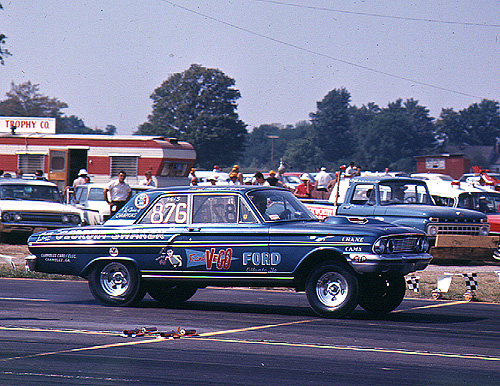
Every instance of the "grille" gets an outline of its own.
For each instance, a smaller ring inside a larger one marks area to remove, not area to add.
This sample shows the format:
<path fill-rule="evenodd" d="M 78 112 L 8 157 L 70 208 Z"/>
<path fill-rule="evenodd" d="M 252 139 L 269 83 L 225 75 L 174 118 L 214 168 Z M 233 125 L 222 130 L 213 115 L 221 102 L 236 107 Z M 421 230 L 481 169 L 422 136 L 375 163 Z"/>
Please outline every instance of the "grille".
<path fill-rule="evenodd" d="M 406 237 L 408 238 L 403 238 L 391 239 L 391 243 L 392 242 L 394 247 L 393 252 L 409 252 L 414 251 L 418 238 L 414 237 Z"/>
<path fill-rule="evenodd" d="M 61 214 L 53 213 L 28 213 L 24 212 L 26 213 L 20 213 L 22 217 L 21 223 L 34 223 L 32 222 L 41 223 L 39 222 L 46 223 L 62 223 L 62 216 Z"/>
<path fill-rule="evenodd" d="M 448 235 L 452 234 L 459 235 L 479 235 L 481 225 L 447 225 L 440 224 L 438 227 L 438 235 Z"/>

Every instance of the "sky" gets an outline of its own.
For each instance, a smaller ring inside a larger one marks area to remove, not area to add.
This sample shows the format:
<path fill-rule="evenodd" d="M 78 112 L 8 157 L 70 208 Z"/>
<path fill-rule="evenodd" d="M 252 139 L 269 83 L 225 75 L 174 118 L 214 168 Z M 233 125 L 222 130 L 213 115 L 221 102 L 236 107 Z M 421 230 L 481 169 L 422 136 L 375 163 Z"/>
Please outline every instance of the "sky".
<path fill-rule="evenodd" d="M 234 1 L 212 0 L 78 0 L 0 0 L 0 32 L 7 36 L 5 47 L 12 53 L 0 68 L 0 100 L 5 99 L 12 82 L 18 84 L 29 81 L 39 85 L 40 93 L 67 103 L 69 107 L 63 110 L 65 115 L 77 115 L 88 127 L 104 129 L 108 125 L 116 126 L 119 134 L 132 134 L 152 111 L 151 93 L 173 74 L 185 71 L 194 63 L 210 68 L 216 68 L 235 80 L 235 87 L 241 92 L 237 112 L 250 130 L 262 124 L 280 123 L 288 126 L 307 119 L 330 90 L 344 87 L 351 93 L 351 104 L 360 107 L 372 102 L 384 107 L 398 99 L 414 98 L 430 110 L 431 116 L 438 117 L 443 107 L 458 111 L 484 99 L 500 100 L 500 2 L 492 0 L 345 1 L 309 0 L 250 0 Z"/>

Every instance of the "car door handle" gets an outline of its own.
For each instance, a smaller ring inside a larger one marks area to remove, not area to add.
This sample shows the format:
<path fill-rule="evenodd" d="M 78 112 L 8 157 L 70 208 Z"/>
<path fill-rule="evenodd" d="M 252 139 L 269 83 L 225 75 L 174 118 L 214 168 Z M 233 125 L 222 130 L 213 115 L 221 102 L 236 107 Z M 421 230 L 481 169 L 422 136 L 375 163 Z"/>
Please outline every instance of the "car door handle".
<path fill-rule="evenodd" d="M 201 230 L 201 228 L 199 227 L 197 228 L 188 228 L 188 231 L 191 232 L 200 232 Z"/>

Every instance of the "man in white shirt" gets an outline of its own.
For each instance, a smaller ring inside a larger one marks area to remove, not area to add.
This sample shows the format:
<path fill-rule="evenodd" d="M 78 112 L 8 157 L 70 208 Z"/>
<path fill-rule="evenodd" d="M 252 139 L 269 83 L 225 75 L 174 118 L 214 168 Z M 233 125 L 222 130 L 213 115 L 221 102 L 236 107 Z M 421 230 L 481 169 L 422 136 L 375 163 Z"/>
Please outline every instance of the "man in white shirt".
<path fill-rule="evenodd" d="M 113 180 L 108 184 L 104 190 L 104 196 L 105 200 L 109 203 L 111 216 L 112 216 L 120 209 L 126 204 L 131 197 L 132 193 L 131 187 L 125 182 L 126 174 L 124 171 L 120 171 L 117 180 Z"/>
<path fill-rule="evenodd" d="M 332 179 L 332 178 L 329 173 L 326 172 L 326 168 L 322 167 L 320 171 L 317 175 L 315 179 L 315 187 L 316 191 L 320 192 L 321 197 L 319 198 L 324 199 L 325 199 L 325 193 L 327 193 L 329 184 Z"/>

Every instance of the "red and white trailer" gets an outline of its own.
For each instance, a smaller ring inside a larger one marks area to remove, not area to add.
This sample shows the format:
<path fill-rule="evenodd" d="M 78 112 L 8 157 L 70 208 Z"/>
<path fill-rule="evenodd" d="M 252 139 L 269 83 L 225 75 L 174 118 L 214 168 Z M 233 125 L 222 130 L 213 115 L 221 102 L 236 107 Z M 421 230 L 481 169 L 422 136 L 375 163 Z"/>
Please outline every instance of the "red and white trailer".
<path fill-rule="evenodd" d="M 151 136 L 124 136 L 69 134 L 48 134 L 32 133 L 28 134 L 2 133 L 0 137 L 0 168 L 6 173 L 14 174 L 17 169 L 22 169 L 25 174 L 33 174 L 38 170 L 42 170 L 49 181 L 57 183 L 61 190 L 72 183 L 77 176 L 80 169 L 86 169 L 92 182 L 106 182 L 116 177 L 122 169 L 127 173 L 127 183 L 132 184 L 138 184 L 148 170 L 157 181 L 158 187 L 188 184 L 188 174 L 196 159 L 196 152 L 191 144 L 176 139 Z"/>

